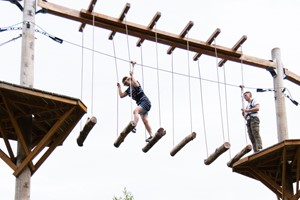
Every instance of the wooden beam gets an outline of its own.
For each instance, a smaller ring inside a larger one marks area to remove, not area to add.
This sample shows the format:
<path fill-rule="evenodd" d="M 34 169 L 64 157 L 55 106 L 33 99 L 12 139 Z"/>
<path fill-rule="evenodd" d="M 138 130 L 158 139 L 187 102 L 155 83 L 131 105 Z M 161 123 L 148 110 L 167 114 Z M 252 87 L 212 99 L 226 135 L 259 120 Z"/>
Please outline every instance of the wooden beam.
<path fill-rule="evenodd" d="M 97 1 L 98 0 L 91 0 L 91 1 L 88 8 L 88 12 L 92 13 L 92 12 Z M 80 32 L 82 32 L 85 27 L 86 24 L 84 23 L 82 23 L 79 29 Z"/>
<path fill-rule="evenodd" d="M 243 35 L 241 38 L 232 48 L 234 51 L 237 51 L 241 46 L 247 39 L 247 36 Z M 227 60 L 226 59 L 222 59 L 218 64 L 219 67 L 223 66 Z"/>
<path fill-rule="evenodd" d="M 64 114 L 51 128 L 48 133 L 44 136 L 38 144 L 23 161 L 18 167 L 14 174 L 16 177 L 20 175 L 20 174 L 28 164 L 30 162 L 38 155 L 38 153 L 42 151 L 49 142 L 49 141 L 56 132 L 59 127 L 60 129 L 61 124 L 69 117 L 75 108 L 76 107 L 72 107 L 66 112 Z"/>
<path fill-rule="evenodd" d="M 161 13 L 159 12 L 158 11 L 152 19 L 148 26 L 148 29 L 151 30 L 152 30 L 155 25 L 161 16 Z M 141 38 L 140 38 L 137 43 L 136 45 L 139 47 L 141 46 L 145 39 Z"/>
<path fill-rule="evenodd" d="M 98 27 L 114 31 L 121 33 L 126 34 L 125 24 L 121 22 L 117 19 L 102 14 L 96 13 L 90 13 L 84 10 L 79 11 L 75 10 L 51 3 L 42 0 L 38 0 L 38 5 L 43 8 L 47 9 L 48 13 L 61 17 L 79 22 L 93 25 L 93 15 L 96 19 L 95 26 Z M 219 58 L 239 63 L 243 62 L 244 64 L 264 69 L 271 67 L 276 68 L 276 63 L 271 60 L 267 60 L 243 54 L 240 52 L 232 50 L 232 49 L 220 46 L 217 45 L 213 46 L 201 41 L 189 38 L 189 51 L 215 57 L 215 50 L 217 50 Z M 156 41 L 155 36 L 157 33 L 157 42 L 166 45 L 171 46 L 175 46 L 176 48 L 187 49 L 187 41 L 185 38 L 181 38 L 174 34 L 163 31 L 156 30 L 156 32 L 153 31 L 144 26 L 128 22 L 127 21 L 128 34 L 132 36 L 155 42 Z M 295 84 L 300 85 L 300 78 L 295 76 L 289 77 L 290 73 L 291 74 L 295 75 L 290 71 L 286 78 L 289 80 L 291 79 Z"/>
<path fill-rule="evenodd" d="M 86 138 L 91 130 L 97 122 L 97 118 L 94 116 L 90 117 L 92 118 L 88 118 L 86 123 L 84 127 L 80 132 L 79 137 L 78 135 L 77 142 L 78 146 L 83 146 L 83 144 Z"/>
<path fill-rule="evenodd" d="M 212 153 L 208 158 L 204 160 L 204 163 L 207 165 L 209 165 L 215 160 L 222 154 L 227 151 L 230 147 L 230 143 L 228 142 L 226 142 L 223 144 L 215 150 L 216 151 Z"/>
<path fill-rule="evenodd" d="M 0 132 L 3 139 L 9 155 L 12 161 L 15 162 L 15 157 L 11 146 L 8 138 L 2 126 L 0 124 Z"/>
<path fill-rule="evenodd" d="M 166 132 L 163 128 L 159 128 L 155 135 L 154 136 L 145 146 L 142 150 L 145 154 L 146 153 L 161 139 L 166 133 Z"/>
<path fill-rule="evenodd" d="M 191 134 L 187 136 L 179 143 L 171 150 L 170 154 L 171 156 L 175 156 L 177 152 L 181 150 L 185 145 L 191 141 L 196 138 L 196 134 L 197 133 L 193 132 Z"/>
<path fill-rule="evenodd" d="M 13 163 L 11 159 L 0 149 L 0 157 L 10 168 L 11 166 L 11 169 L 15 171 L 17 168 L 18 167 L 14 164 L 16 163 Z"/>
<path fill-rule="evenodd" d="M 208 44 L 212 44 L 212 43 L 216 37 L 220 34 L 221 31 L 218 27 L 214 32 L 208 39 L 206 42 Z M 200 57 L 202 54 L 203 53 L 197 53 L 193 58 L 194 61 L 197 61 Z"/>
<path fill-rule="evenodd" d="M 187 25 L 186 26 L 179 35 L 180 38 L 184 38 L 186 35 L 190 30 L 193 26 L 194 25 L 193 21 L 189 21 Z M 173 50 L 174 52 L 175 47 L 173 46 L 172 46 L 167 50 L 167 54 L 172 54 Z"/>
<path fill-rule="evenodd" d="M 248 145 L 244 148 L 230 160 L 227 164 L 228 167 L 232 167 L 234 163 L 244 156 L 246 154 L 252 150 L 252 145 Z"/>
<path fill-rule="evenodd" d="M 128 12 L 130 8 L 130 4 L 128 3 L 127 2 L 119 18 L 119 21 L 122 22 L 126 16 L 126 15 Z M 116 33 L 116 31 L 112 31 L 109 37 L 109 38 L 111 41 Z"/>
<path fill-rule="evenodd" d="M 119 135 L 115 142 L 114 141 L 114 145 L 117 149 L 123 141 L 124 141 L 127 136 L 133 129 L 133 127 L 134 129 L 136 125 L 132 120 L 123 130 Z"/>

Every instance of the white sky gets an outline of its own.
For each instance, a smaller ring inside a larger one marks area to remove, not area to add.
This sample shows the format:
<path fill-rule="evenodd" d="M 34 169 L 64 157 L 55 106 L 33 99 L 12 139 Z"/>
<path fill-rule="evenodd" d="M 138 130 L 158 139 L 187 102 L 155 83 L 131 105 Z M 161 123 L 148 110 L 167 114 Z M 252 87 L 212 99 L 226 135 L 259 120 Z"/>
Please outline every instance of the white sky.
<path fill-rule="evenodd" d="M 261 105 L 261 134 L 264 147 L 268 147 L 277 143 L 276 118 L 273 92 L 256 93 L 256 88 L 273 88 L 273 80 L 268 72 L 262 69 L 231 62 L 227 62 L 224 68 L 216 68 L 216 58 L 205 56 L 200 57 L 199 64 L 201 69 L 203 102 L 201 102 L 199 78 L 187 78 L 189 67 L 191 77 L 198 77 L 198 63 L 192 60 L 193 53 L 178 49 L 174 50 L 174 110 L 172 110 L 172 71 L 171 56 L 166 54 L 167 46 L 144 41 L 142 57 L 140 49 L 135 46 L 137 38 L 128 37 L 129 47 L 126 35 L 116 33 L 115 42 L 118 74 L 116 69 L 112 43 L 108 38 L 110 31 L 86 25 L 84 33 L 84 46 L 95 50 L 94 56 L 90 50 L 84 50 L 82 57 L 82 35 L 78 30 L 80 23 L 47 14 L 37 14 L 35 27 L 64 40 L 64 44 L 59 44 L 36 32 L 35 55 L 34 88 L 82 99 L 88 108 L 88 112 L 66 140 L 63 146 L 57 148 L 33 176 L 31 180 L 31 200 L 45 200 L 82 199 L 101 200 L 112 199 L 114 195 L 121 196 L 125 186 L 137 200 L 162 200 L 203 199 L 207 200 L 258 199 L 276 199 L 275 195 L 261 183 L 233 172 L 226 164 L 230 159 L 246 145 L 245 126 L 240 112 L 241 102 L 239 85 L 244 84 L 247 90 L 251 90 Z M 221 33 L 215 42 L 219 45 L 230 48 L 245 34 L 248 38 L 243 47 L 243 53 L 259 58 L 271 59 L 271 50 L 276 47 L 280 47 L 284 67 L 299 75 L 300 70 L 297 66 L 300 38 L 299 13 L 300 5 L 299 1 L 267 0 L 263 1 L 255 0 L 167 1 L 142 1 L 129 0 L 99 1 L 93 11 L 118 18 L 126 3 L 131 3 L 131 8 L 127 16 L 127 21 L 147 25 L 158 10 L 163 15 L 155 28 L 178 35 L 191 19 L 195 25 L 189 33 L 189 38 L 206 41 L 216 28 L 221 28 Z M 128 59 L 139 62 L 135 70 L 136 78 L 144 83 L 145 92 L 153 103 L 149 118 L 154 130 L 162 126 L 168 133 L 146 154 L 140 150 L 144 147 L 145 132 L 141 120 L 138 125 L 136 134 L 130 134 L 118 149 L 112 146 L 118 134 L 131 120 L 131 102 L 129 98 L 118 100 L 116 82 L 129 73 Z M 1 64 L 0 80 L 19 84 L 20 77 L 21 38 L 13 42 L 0 46 Z M 15 5 L 0 0 L 0 27 L 21 27 L 22 14 Z M 2 161 L 0 168 L 0 199 L 14 199 L 15 178 L 11 169 Z M 289 134 L 289 138 L 299 138 L 298 130 L 299 108 L 286 99 Z M 76 139 L 87 117 L 92 115 L 97 116 L 98 122 L 86 140 L 83 147 L 77 147 Z M 230 141 L 232 148 L 207 167 L 203 160 L 225 141 Z M 194 130 L 198 136 L 172 158 L 169 153 L 173 146 L 173 139 L 177 143 Z M 78 10 L 87 9 L 90 0 L 82 1 L 51 0 L 50 2 Z M 284 84 L 294 99 L 300 101 L 299 86 L 285 80 Z M 0 44 L 20 35 L 20 30 L 0 32 Z M 0 148 L 5 151 L 4 143 L 0 142 Z M 141 62 L 145 65 L 142 74 Z M 219 86 L 217 76 L 217 69 L 219 74 Z M 224 88 L 224 82 L 229 84 Z M 164 71 L 157 72 L 157 68 Z M 204 130 L 203 116 L 205 120 Z"/>

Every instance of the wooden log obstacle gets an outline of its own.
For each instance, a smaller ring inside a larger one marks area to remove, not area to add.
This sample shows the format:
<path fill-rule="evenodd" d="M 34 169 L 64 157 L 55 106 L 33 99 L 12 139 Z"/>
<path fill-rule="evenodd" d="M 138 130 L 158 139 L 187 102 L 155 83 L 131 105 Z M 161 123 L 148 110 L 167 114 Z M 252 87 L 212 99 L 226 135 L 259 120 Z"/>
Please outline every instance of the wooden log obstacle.
<path fill-rule="evenodd" d="M 176 153 L 182 149 L 185 145 L 191 141 L 196 138 L 196 134 L 197 133 L 193 132 L 191 134 L 187 136 L 179 143 L 171 150 L 170 155 L 172 156 L 176 155 Z"/>
<path fill-rule="evenodd" d="M 154 136 L 146 145 L 142 150 L 144 153 L 147 153 L 153 146 L 154 145 L 166 134 L 166 132 L 163 128 L 159 128 L 157 132 L 156 132 Z"/>
<path fill-rule="evenodd" d="M 244 156 L 246 154 L 252 150 L 252 145 L 248 145 L 243 149 L 230 160 L 227 164 L 228 167 L 232 167 L 234 163 Z"/>
<path fill-rule="evenodd" d="M 79 147 L 83 146 L 83 144 L 86 138 L 91 130 L 97 122 L 97 118 L 93 116 L 90 118 L 88 118 L 86 123 L 84 127 L 81 131 L 77 139 L 77 143 Z"/>
<path fill-rule="evenodd" d="M 120 134 L 119 136 L 114 143 L 114 145 L 117 149 L 120 145 L 131 131 L 133 130 L 134 127 L 135 129 L 136 124 L 132 121 L 130 121 L 128 125 L 125 128 Z"/>
<path fill-rule="evenodd" d="M 208 158 L 204 160 L 204 163 L 207 165 L 209 165 L 215 160 L 222 154 L 227 151 L 230 147 L 230 143 L 228 142 L 226 142 L 223 144 L 215 150 L 215 152 L 211 154 Z"/>

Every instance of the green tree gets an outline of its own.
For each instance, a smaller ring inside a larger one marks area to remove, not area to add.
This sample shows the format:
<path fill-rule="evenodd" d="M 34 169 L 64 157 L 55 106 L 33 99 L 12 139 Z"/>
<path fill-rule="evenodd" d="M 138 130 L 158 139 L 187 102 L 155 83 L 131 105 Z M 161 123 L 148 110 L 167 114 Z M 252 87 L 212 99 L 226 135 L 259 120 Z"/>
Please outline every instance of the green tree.
<path fill-rule="evenodd" d="M 114 200 L 134 200 L 134 199 L 133 195 L 129 192 L 127 191 L 126 186 L 123 191 L 123 196 L 125 197 L 118 197 L 114 196 L 113 199 Z"/>

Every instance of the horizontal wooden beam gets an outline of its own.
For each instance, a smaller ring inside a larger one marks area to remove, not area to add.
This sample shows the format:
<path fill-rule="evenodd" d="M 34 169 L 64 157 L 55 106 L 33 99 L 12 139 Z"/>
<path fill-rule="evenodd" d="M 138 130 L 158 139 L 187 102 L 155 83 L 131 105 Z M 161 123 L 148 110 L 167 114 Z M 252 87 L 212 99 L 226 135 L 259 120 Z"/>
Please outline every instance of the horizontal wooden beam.
<path fill-rule="evenodd" d="M 93 17 L 95 20 L 94 26 L 110 30 L 121 33 L 126 34 L 126 26 L 127 24 L 128 34 L 138 38 L 143 38 L 150 41 L 156 42 L 156 35 L 157 37 L 157 42 L 165 45 L 172 46 L 186 50 L 187 48 L 187 40 L 177 35 L 163 31 L 157 30 L 153 31 L 148 29 L 148 27 L 129 22 L 124 23 L 115 18 L 105 15 L 98 13 L 90 13 L 85 10 L 78 11 L 73 9 L 68 8 L 55 4 L 40 0 L 38 0 L 38 5 L 43 8 L 47 10 L 49 14 L 51 14 L 68 19 L 88 24 L 93 25 Z M 264 69 L 269 69 L 269 67 L 276 68 L 276 63 L 271 60 L 267 60 L 243 54 L 230 48 L 223 47 L 218 45 L 213 46 L 205 42 L 189 38 L 189 50 L 192 52 L 199 53 L 215 57 L 215 49 L 218 53 L 218 58 L 225 59 L 229 61 L 237 62 Z M 291 72 L 285 75 L 288 80 L 292 80 L 295 84 L 300 85 L 300 79 Z M 290 74 L 293 77 L 289 77 Z"/>
<path fill-rule="evenodd" d="M 182 31 L 179 36 L 182 38 L 184 38 L 186 35 L 190 30 L 193 26 L 195 24 L 191 21 L 189 21 L 189 22 L 186 26 Z M 167 50 L 167 54 L 172 54 L 173 50 L 174 52 L 175 47 L 173 46 L 171 47 Z"/>
<path fill-rule="evenodd" d="M 218 35 L 219 35 L 221 31 L 218 27 L 214 32 L 209 38 L 206 42 L 207 44 L 211 44 Z M 202 54 L 201 53 L 197 53 L 193 58 L 194 61 L 197 61 L 200 57 Z"/>
<path fill-rule="evenodd" d="M 130 4 L 128 3 L 127 2 L 119 18 L 119 21 L 122 22 L 126 16 L 126 15 L 128 12 L 130 8 Z M 109 38 L 111 41 L 116 33 L 115 31 L 112 31 L 109 37 Z"/>
<path fill-rule="evenodd" d="M 148 29 L 151 30 L 152 30 L 155 25 L 161 16 L 161 14 L 162 13 L 158 12 L 156 14 L 152 19 L 148 26 Z M 140 38 L 137 43 L 137 46 L 140 47 L 144 41 L 146 39 Z"/>
<path fill-rule="evenodd" d="M 91 13 L 92 12 L 97 1 L 98 0 L 91 0 L 90 5 L 89 3 L 88 11 Z M 86 24 L 84 23 L 82 23 L 79 29 L 80 32 L 82 32 L 85 27 Z"/>
<path fill-rule="evenodd" d="M 247 36 L 243 35 L 239 41 L 231 48 L 236 51 L 241 47 L 241 45 L 247 40 Z M 223 59 L 218 63 L 219 68 L 220 67 L 222 67 L 224 65 L 227 60 Z"/>

